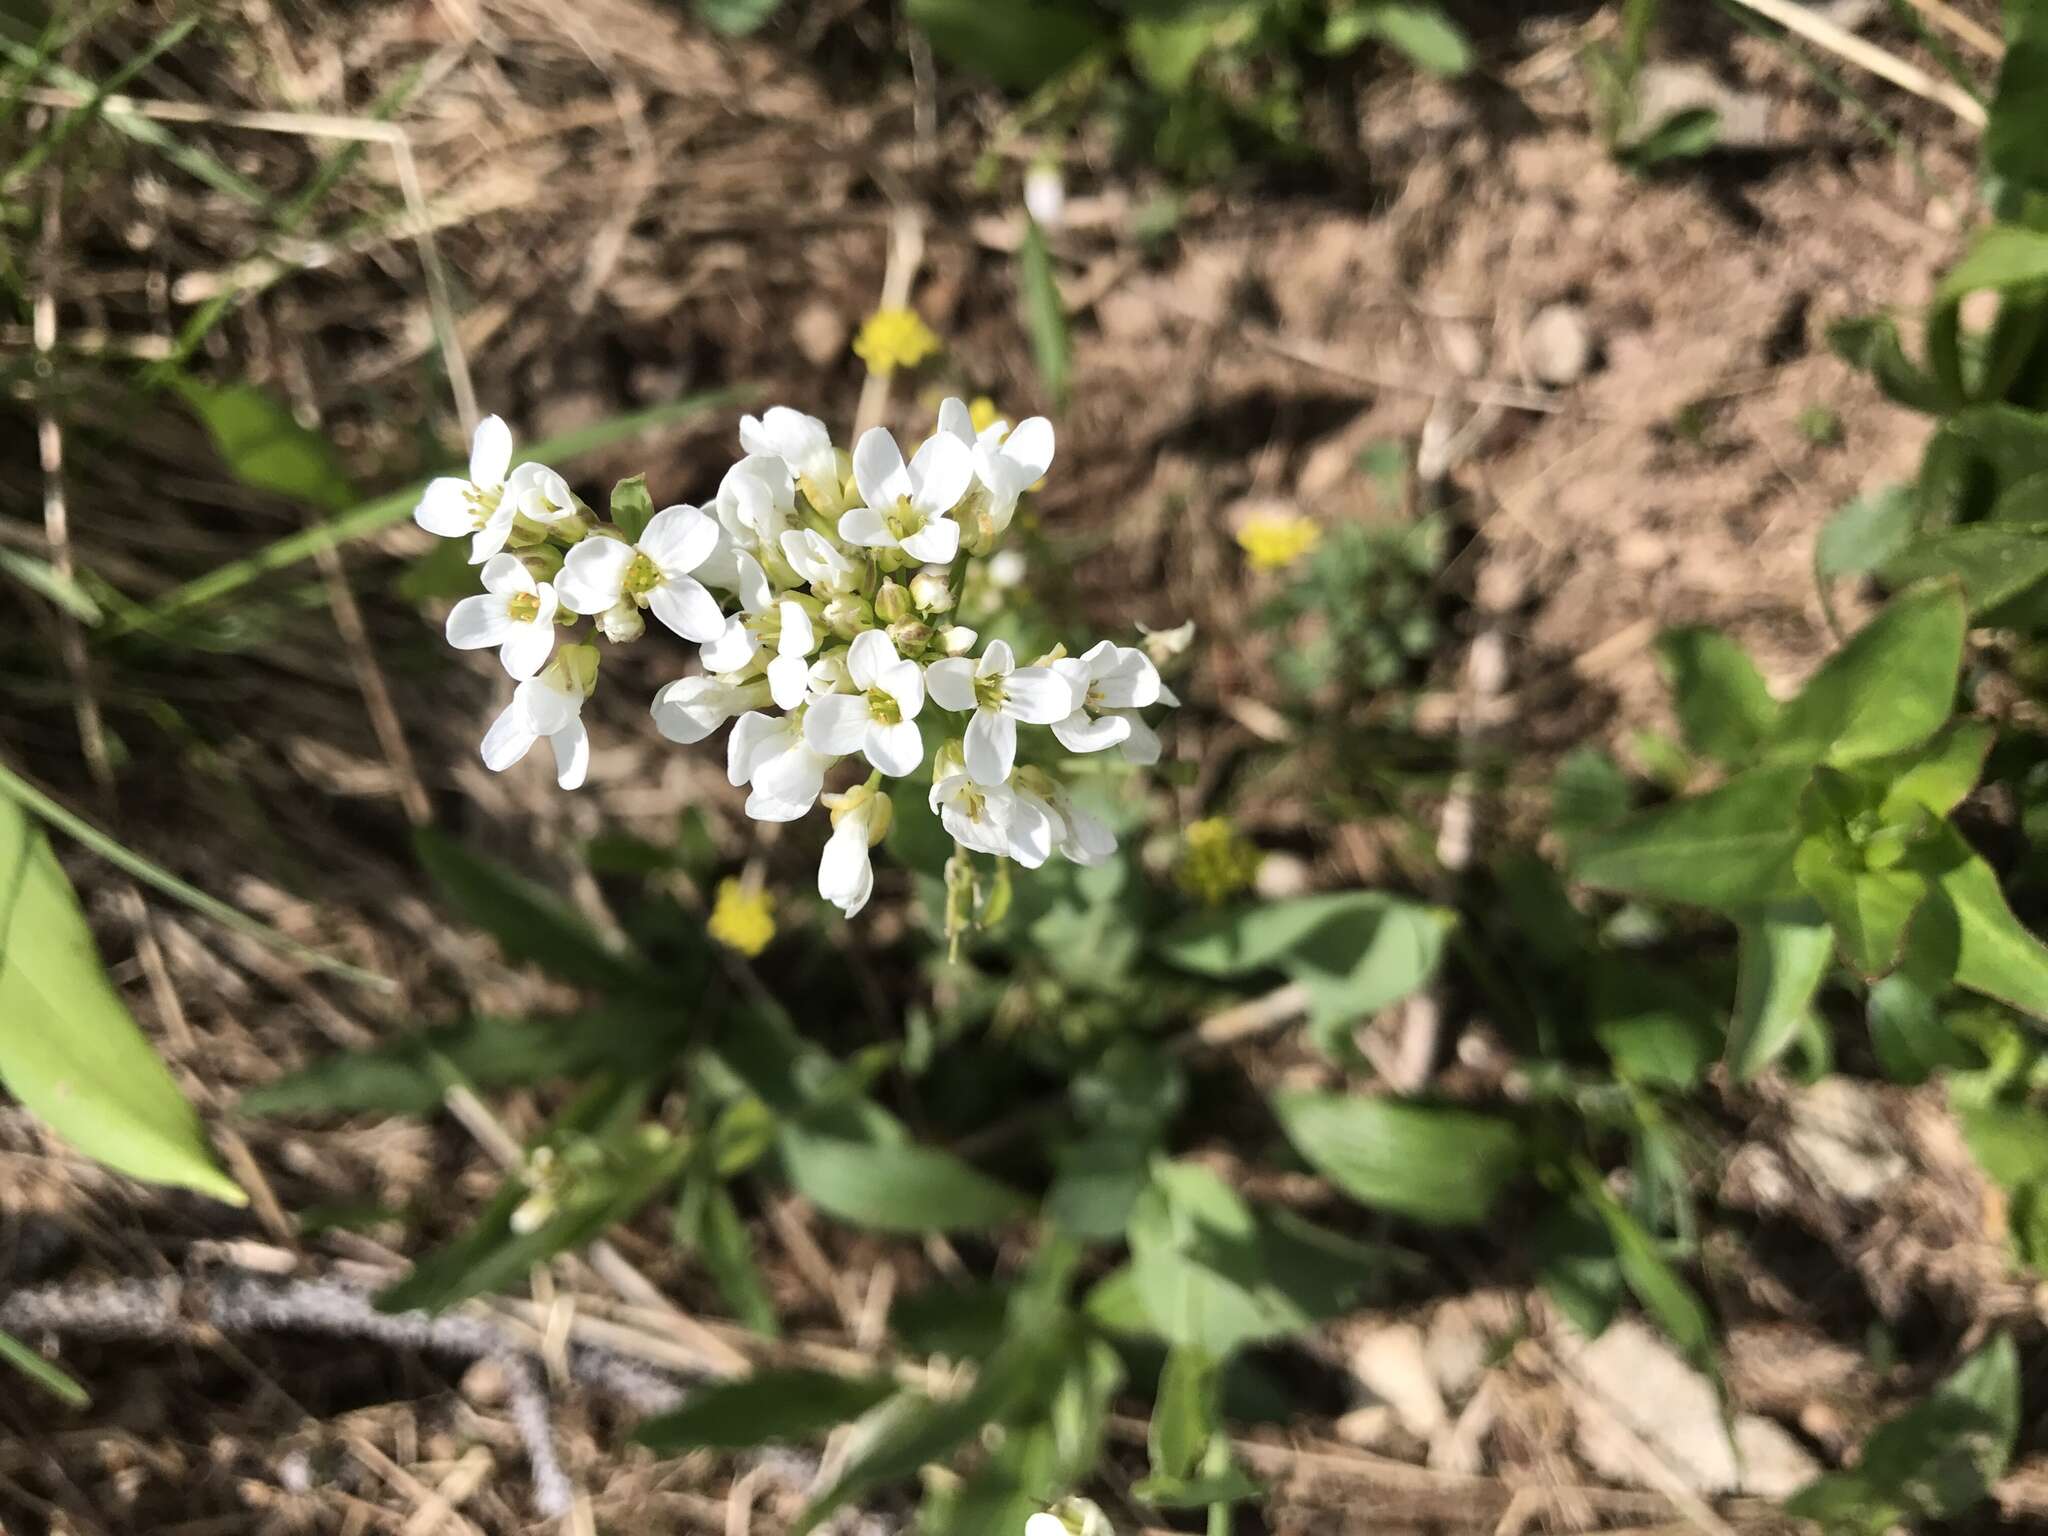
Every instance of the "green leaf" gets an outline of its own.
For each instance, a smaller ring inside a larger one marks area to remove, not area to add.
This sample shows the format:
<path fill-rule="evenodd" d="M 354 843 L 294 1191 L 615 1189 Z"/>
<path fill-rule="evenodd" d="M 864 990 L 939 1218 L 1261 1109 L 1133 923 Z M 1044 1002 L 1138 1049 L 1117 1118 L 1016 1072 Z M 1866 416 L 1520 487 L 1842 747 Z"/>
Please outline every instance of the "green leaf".
<path fill-rule="evenodd" d="M 1884 977 L 1872 984 L 1867 1001 L 1866 1018 L 1875 1054 L 1886 1077 L 1901 1084 L 1919 1084 L 1943 1068 L 1966 1068 L 1974 1062 L 1973 1052 L 1947 1027 L 1933 997 L 1914 979 L 1903 972 Z"/>
<path fill-rule="evenodd" d="M 1607 1190 L 1597 1171 L 1586 1163 L 1576 1166 L 1580 1190 L 1607 1228 L 1623 1280 L 1642 1306 L 1696 1370 L 1718 1380 L 1711 1320 L 1695 1292 L 1664 1257 L 1655 1240 Z"/>
<path fill-rule="evenodd" d="M 1732 911 L 1776 904 L 1799 895 L 1791 864 L 1801 837 L 1798 806 L 1809 771 L 1799 766 L 1769 766 L 1749 770 L 1705 794 L 1680 799 L 1636 815 L 1605 832 L 1584 840 L 1571 872 L 1585 884 L 1637 895 Z"/>
<path fill-rule="evenodd" d="M 420 827 L 413 833 L 416 855 L 447 899 L 464 917 L 492 934 L 512 958 L 533 962 L 563 980 L 601 990 L 645 989 L 650 979 L 637 958 L 614 951 L 552 892 L 467 849 L 433 827 Z"/>
<path fill-rule="evenodd" d="M 624 534 L 628 541 L 637 541 L 654 514 L 654 509 L 644 473 L 617 481 L 611 494 L 609 506 L 612 520 Z"/>
<path fill-rule="evenodd" d="M 729 36 L 747 36 L 760 29 L 774 15 L 782 0 L 693 0 L 695 10 L 712 28 Z"/>
<path fill-rule="evenodd" d="M 1807 906 L 1770 909 L 1740 917 L 1736 995 L 1724 1059 L 1737 1082 L 1748 1081 L 1773 1063 L 1793 1043 L 1812 1016 L 1813 1002 L 1834 950 L 1834 935 L 1820 914 Z"/>
<path fill-rule="evenodd" d="M 2048 284 L 2048 233 L 2016 225 L 1998 224 L 1982 230 L 1969 251 L 1949 272 L 1937 293 L 1937 304 L 1954 304 L 1972 292 Z"/>
<path fill-rule="evenodd" d="M 1838 321 L 1827 329 L 1828 346 L 1850 365 L 1872 374 L 1885 395 L 1912 409 L 1935 414 L 1956 410 L 1964 403 L 1959 394 L 1906 360 L 1896 323 L 1888 315 L 1870 315 Z"/>
<path fill-rule="evenodd" d="M 1539 1283 L 1564 1316 L 1587 1338 L 1597 1337 L 1608 1326 L 1619 1307 L 1625 1286 L 1612 1238 L 1598 1211 L 1582 1198 L 1574 1198 L 1547 1206 L 1530 1233 Z"/>
<path fill-rule="evenodd" d="M 1970 720 L 1955 722 L 1920 749 L 1896 759 L 1872 764 L 1868 772 L 1890 781 L 1879 807 L 1880 818 L 1888 823 L 1908 820 L 1917 808 L 1937 817 L 1946 817 L 1965 798 L 1981 776 L 1995 733 L 1987 722 Z"/>
<path fill-rule="evenodd" d="M 1931 533 L 1912 542 L 1882 564 L 1887 580 L 1900 585 L 1922 580 L 1953 579 L 1961 584 L 1972 617 L 1982 615 L 2030 590 L 2048 576 L 2048 526 L 1976 523 Z M 2048 479 L 2039 487 L 2048 494 Z"/>
<path fill-rule="evenodd" d="M 1383 0 L 1351 13 L 1356 19 L 1360 39 L 1374 37 L 1394 48 L 1423 70 L 1453 79 L 1470 71 L 1473 61 L 1472 48 L 1461 30 L 1435 5 L 1389 2 Z"/>
<path fill-rule="evenodd" d="M 1955 925 L 1953 981 L 1964 987 L 2005 1003 L 2038 1020 L 2048 1021 L 2048 948 L 2019 922 L 2006 903 L 1995 871 L 1946 823 L 1937 826 L 1924 849 L 1916 851 L 1916 861 L 1934 880 Z"/>
<path fill-rule="evenodd" d="M 699 1256 L 727 1305 L 741 1323 L 763 1337 L 774 1338 L 780 1334 L 779 1321 L 765 1279 L 755 1259 L 749 1235 L 727 1187 L 712 1171 L 699 1167 L 688 1180 L 677 1208 L 675 1235 L 678 1246 Z"/>
<path fill-rule="evenodd" d="M 1137 73 L 1162 95 L 1176 96 L 1187 90 L 1200 63 L 1217 40 L 1224 18 L 1196 14 L 1165 19 L 1132 18 L 1124 33 L 1125 48 Z"/>
<path fill-rule="evenodd" d="M 69 1145 L 123 1173 L 154 1182 L 189 1188 L 235 1206 L 246 1204 L 244 1192 L 215 1165 L 200 1122 L 107 979 L 76 897 L 41 828 L 15 799 L 0 797 L 0 1083 Z"/>
<path fill-rule="evenodd" d="M 1894 485 L 1858 498 L 1841 508 L 1825 523 L 1815 544 L 1815 580 L 1822 585 L 1845 576 L 1872 574 L 1910 543 L 1915 529 L 1915 504 L 1910 487 Z"/>
<path fill-rule="evenodd" d="M 1802 843 L 1796 861 L 1799 882 L 1832 924 L 1842 957 L 1866 976 L 1884 973 L 1898 963 L 1907 930 L 1929 891 L 1927 879 L 1912 869 L 1858 870 L 1842 864 L 1838 851 L 1824 838 L 1816 835 Z"/>
<path fill-rule="evenodd" d="M 1870 1434 L 1854 1468 L 1826 1474 L 1796 1494 L 1785 1504 L 1787 1514 L 1819 1521 L 1831 1531 L 1878 1534 L 1896 1525 L 1957 1518 L 1980 1503 L 2007 1466 L 2018 1431 L 2020 1404 L 2018 1356 L 2010 1337 L 2001 1333 L 1963 1363 L 1927 1396 Z"/>
<path fill-rule="evenodd" d="M 1657 641 L 1657 656 L 1673 694 L 1673 702 L 1686 743 L 1695 752 L 1727 766 L 1737 766 L 1752 757 L 1775 724 L 1780 709 L 1750 658 L 1735 641 L 1715 630 L 1697 627 L 1666 631 Z"/>
<path fill-rule="evenodd" d="M 1036 221 L 1027 218 L 1024 238 L 1018 253 L 1018 284 L 1023 320 L 1040 376 L 1050 400 L 1058 407 L 1066 404 L 1071 366 L 1071 342 L 1064 302 L 1055 280 L 1049 248 Z"/>
<path fill-rule="evenodd" d="M 1140 1480 L 1131 1486 L 1133 1496 L 1158 1508 L 1190 1508 L 1223 1504 L 1262 1497 L 1265 1491 L 1262 1485 L 1240 1469 L 1234 1467 L 1224 1472 L 1176 1479 L 1155 1475 Z"/>
<path fill-rule="evenodd" d="M 1522 1132 L 1512 1121 L 1471 1110 L 1411 1101 L 1292 1092 L 1275 1096 L 1271 1105 L 1289 1141 L 1312 1166 L 1361 1203 L 1436 1225 L 1476 1225 L 1486 1218 L 1500 1196 L 1528 1170 L 1529 1150 Z"/>
<path fill-rule="evenodd" d="M 230 472 L 246 486 L 284 496 L 325 512 L 339 512 L 354 506 L 359 499 L 326 436 L 303 427 L 284 404 L 253 385 L 243 383 L 214 387 L 181 375 L 176 383 L 180 393 L 197 414 Z"/>
<path fill-rule="evenodd" d="M 1766 747 L 1769 757 L 1782 761 L 1846 766 L 1908 750 L 1933 734 L 1952 714 L 1967 622 L 1962 595 L 1954 585 L 1923 586 L 1900 594 L 1824 664 L 1796 697 L 1786 705 Z"/>
<path fill-rule="evenodd" d="M 1711 1006 L 1674 974 L 1627 956 L 1602 955 L 1596 958 L 1592 989 L 1593 1033 L 1624 1080 L 1682 1089 L 1696 1082 L 1723 1044 Z"/>
<path fill-rule="evenodd" d="M 992 1230 L 1029 1212 L 1030 1202 L 1020 1193 L 992 1179 L 940 1148 L 910 1144 L 874 1144 L 821 1135 L 788 1125 L 780 1132 L 779 1147 L 791 1184 L 830 1216 L 876 1230 L 912 1233 Z"/>
<path fill-rule="evenodd" d="M 1720 113 L 1709 107 L 1692 107 L 1673 112 L 1648 130 L 1619 148 L 1616 157 L 1633 170 L 1646 170 L 1671 160 L 1697 158 L 1710 152 L 1721 140 Z"/>
<path fill-rule="evenodd" d="M 1006 89 L 1032 92 L 1109 39 L 1094 19 L 1092 9 L 1078 0 L 1008 0 L 997 6 L 982 0 L 908 0 L 905 8 L 909 22 L 924 32 L 937 56 L 954 66 L 985 75 Z"/>
<path fill-rule="evenodd" d="M 399 596 L 412 603 L 459 599 L 481 592 L 481 568 L 468 562 L 469 542 L 462 539 L 437 539 L 427 554 L 406 563 L 392 586 Z"/>
<path fill-rule="evenodd" d="M 1981 1104 L 1961 1103 L 1952 1091 L 1949 1100 L 1969 1150 L 1989 1179 L 2010 1193 L 2048 1180 L 2048 1114 L 2031 1104 L 2004 1102 Z"/>
<path fill-rule="evenodd" d="M 1218 1426 L 1218 1362 L 1199 1346 L 1182 1343 L 1171 1348 L 1160 1379 L 1148 1435 L 1150 1461 L 1155 1477 L 1180 1481 L 1193 1473 Z"/>
<path fill-rule="evenodd" d="M 774 1442 L 799 1442 L 814 1439 L 876 1406 L 900 1390 L 893 1379 L 885 1375 L 850 1377 L 817 1370 L 789 1368 L 758 1370 L 745 1378 L 697 1387 L 682 1408 L 642 1422 L 634 1431 L 632 1439 L 666 1456 L 697 1449 L 737 1450 Z"/>
<path fill-rule="evenodd" d="M 69 1406 L 76 1409 L 90 1406 L 90 1396 L 84 1387 L 66 1372 L 46 1359 L 42 1355 L 5 1332 L 0 1330 L 0 1362 L 4 1362 Z"/>

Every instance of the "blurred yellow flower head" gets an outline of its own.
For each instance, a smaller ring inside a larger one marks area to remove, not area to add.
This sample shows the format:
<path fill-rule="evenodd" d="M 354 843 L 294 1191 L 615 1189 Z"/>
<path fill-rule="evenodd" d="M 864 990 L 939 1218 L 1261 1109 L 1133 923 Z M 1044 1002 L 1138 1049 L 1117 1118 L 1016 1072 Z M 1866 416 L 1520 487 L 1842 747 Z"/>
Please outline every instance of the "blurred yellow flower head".
<path fill-rule="evenodd" d="M 1254 569 L 1280 569 L 1291 565 L 1314 549 L 1322 537 L 1321 528 L 1310 519 L 1296 514 L 1260 513 L 1248 519 L 1237 531 L 1236 539 Z"/>
<path fill-rule="evenodd" d="M 868 316 L 853 344 L 853 349 L 872 373 L 886 378 L 899 369 L 913 368 L 937 351 L 941 344 L 938 337 L 915 311 L 905 308 L 884 308 Z"/>
<path fill-rule="evenodd" d="M 775 936 L 774 897 L 764 890 L 751 890 L 738 878 L 725 878 L 718 886 L 708 929 L 714 939 L 748 958 L 758 956 Z"/>
<path fill-rule="evenodd" d="M 989 427 L 1004 418 L 1000 410 L 990 397 L 984 395 L 976 397 L 969 402 L 968 410 L 972 426 L 976 434 L 986 431 Z"/>
<path fill-rule="evenodd" d="M 1235 830 L 1228 818 L 1219 816 L 1196 821 L 1185 830 L 1182 854 L 1175 871 L 1176 880 L 1186 892 L 1207 905 L 1218 905 L 1253 884 L 1264 856 L 1259 849 Z"/>

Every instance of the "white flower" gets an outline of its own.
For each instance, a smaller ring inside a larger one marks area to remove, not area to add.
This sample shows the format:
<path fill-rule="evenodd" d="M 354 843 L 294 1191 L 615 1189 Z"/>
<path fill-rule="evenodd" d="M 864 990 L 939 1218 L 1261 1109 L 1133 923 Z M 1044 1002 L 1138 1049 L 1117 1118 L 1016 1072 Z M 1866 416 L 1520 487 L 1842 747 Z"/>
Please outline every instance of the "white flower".
<path fill-rule="evenodd" d="M 1114 1536 L 1114 1528 L 1098 1506 L 1086 1498 L 1073 1495 L 1058 1502 L 1045 1512 L 1027 1516 L 1024 1536 Z"/>
<path fill-rule="evenodd" d="M 968 407 L 955 397 L 942 402 L 939 415 L 940 435 L 971 445 L 975 477 L 987 493 L 990 525 L 997 534 L 1007 530 L 1021 495 L 1045 476 L 1055 457 L 1055 435 L 1051 423 L 1044 417 L 1031 417 L 1012 429 L 1007 422 L 998 420 L 976 434 Z"/>
<path fill-rule="evenodd" d="M 678 679 L 663 686 L 655 696 L 650 710 L 658 730 L 665 738 L 687 746 L 706 739 L 729 720 L 749 710 L 757 710 L 771 701 L 770 686 L 763 680 L 741 683 L 726 677 L 703 676 Z"/>
<path fill-rule="evenodd" d="M 788 465 L 774 456 L 750 455 L 732 466 L 724 477 L 710 509 L 719 526 L 719 540 L 695 573 L 706 584 L 737 591 L 741 580 L 739 557 L 747 553 L 759 557 L 766 546 L 770 551 L 781 532 L 790 526 L 795 506 L 794 487 Z"/>
<path fill-rule="evenodd" d="M 681 504 L 662 510 L 649 521 L 636 544 L 595 536 L 583 539 L 569 551 L 557 583 L 563 604 L 576 614 L 603 614 L 624 598 L 652 611 L 655 617 L 683 638 L 700 642 L 714 639 L 725 629 L 725 617 L 716 599 L 692 574 L 713 552 L 719 537 L 718 525 L 697 508 Z"/>
<path fill-rule="evenodd" d="M 1046 228 L 1058 228 L 1064 221 L 1066 206 L 1066 189 L 1062 173 L 1057 165 L 1040 162 L 1034 164 L 1027 170 L 1023 185 L 1023 200 L 1032 220 Z"/>
<path fill-rule="evenodd" d="M 781 458 L 793 475 L 810 479 L 822 488 L 836 487 L 839 476 L 838 460 L 825 422 L 788 407 L 770 407 L 762 417 L 742 416 L 740 428 L 740 442 L 748 454 Z"/>
<path fill-rule="evenodd" d="M 943 432 L 925 441 L 907 466 L 892 435 L 879 426 L 862 435 L 853 455 L 854 477 L 865 504 L 845 512 L 838 523 L 839 537 L 849 543 L 872 548 L 900 549 L 914 561 L 936 564 L 950 563 L 958 551 L 962 530 L 949 515 L 966 493 L 974 477 L 974 455 L 954 435 Z"/>
<path fill-rule="evenodd" d="M 1115 833 L 1099 818 L 1079 806 L 1059 781 L 1041 771 L 1027 768 L 1018 771 L 1015 787 L 1021 801 L 1041 811 L 1050 822 L 1053 847 L 1071 862 L 1084 866 L 1100 865 L 1117 850 Z"/>
<path fill-rule="evenodd" d="M 841 794 L 822 797 L 831 813 L 834 830 L 823 852 L 819 866 L 818 888 L 821 896 L 839 907 L 847 918 L 853 918 L 866 904 L 873 889 L 873 873 L 869 850 L 886 835 L 892 816 L 893 805 L 887 793 L 862 785 Z"/>
<path fill-rule="evenodd" d="M 500 553 L 486 562 L 480 575 L 486 592 L 458 601 L 447 618 L 446 635 L 449 643 L 460 650 L 500 647 L 500 661 L 514 679 L 530 679 L 545 663 L 554 646 L 558 600 L 552 583 L 537 581 L 524 563 L 515 556 Z"/>
<path fill-rule="evenodd" d="M 780 534 L 779 543 L 782 554 L 794 573 L 821 599 L 857 591 L 862 571 L 822 534 L 812 530 L 787 529 Z"/>
<path fill-rule="evenodd" d="M 597 653 L 588 646 L 565 647 L 542 672 L 517 684 L 512 700 L 484 735 L 481 751 L 485 766 L 499 773 L 521 760 L 541 738 L 547 738 L 554 755 L 560 788 L 577 789 L 586 777 L 589 759 L 589 738 L 579 713 L 595 681 Z"/>
<path fill-rule="evenodd" d="M 1155 666 L 1142 651 L 1103 640 L 1080 657 L 1053 662 L 1052 669 L 1070 683 L 1078 702 L 1071 715 L 1053 724 L 1054 734 L 1068 750 L 1079 753 L 1098 751 L 1126 740 L 1131 735 L 1131 716 L 1115 712 L 1150 706 L 1159 700 L 1160 680 Z"/>
<path fill-rule="evenodd" d="M 537 524 L 546 525 L 565 521 L 577 514 L 577 503 L 565 479 L 556 471 L 536 462 L 529 461 L 514 468 L 504 482 L 504 496 L 517 515 Z"/>
<path fill-rule="evenodd" d="M 1126 762 L 1135 766 L 1148 767 L 1157 763 L 1161 755 L 1161 743 L 1156 731 L 1133 710 L 1111 712 L 1128 722 L 1128 733 L 1122 741 L 1122 754 Z"/>
<path fill-rule="evenodd" d="M 728 777 L 733 786 L 751 785 L 751 792 L 745 806 L 746 814 L 760 821 L 793 822 L 809 812 L 822 790 L 824 772 L 836 760 L 806 744 L 800 715 L 776 716 L 752 710 L 738 719 L 728 740 Z"/>
<path fill-rule="evenodd" d="M 700 654 L 706 669 L 717 674 L 737 674 L 751 667 L 771 646 L 774 654 L 765 667 L 773 701 L 783 710 L 793 709 L 804 700 L 810 673 L 809 657 L 818 644 L 817 628 L 808 609 L 794 597 L 776 599 L 753 557 L 741 555 L 739 583 L 745 615 L 728 617 L 720 633 L 702 647 Z"/>
<path fill-rule="evenodd" d="M 1007 643 L 997 639 L 987 646 L 978 664 L 959 658 L 934 662 L 926 673 L 926 684 L 935 703 L 951 711 L 974 711 L 963 740 L 967 771 L 979 785 L 997 785 L 1008 779 L 1015 758 L 1017 721 L 1044 725 L 1067 719 L 1077 707 L 1076 691 L 1069 681 L 1046 667 L 1016 668 L 1013 652 Z"/>
<path fill-rule="evenodd" d="M 493 414 L 479 423 L 471 445 L 468 478 L 440 477 L 431 481 L 414 511 L 416 524 L 440 537 L 472 537 L 470 563 L 480 564 L 502 551 L 509 536 L 517 508 L 505 492 L 513 445 L 510 430 L 501 418 Z"/>
<path fill-rule="evenodd" d="M 805 738 L 816 750 L 836 756 L 860 751 L 877 770 L 894 777 L 909 774 L 923 759 L 922 739 L 914 722 L 925 700 L 924 677 L 915 663 L 901 659 L 888 635 L 872 629 L 857 636 L 847 652 L 847 671 L 856 693 L 834 693 L 814 698 L 806 711 Z"/>

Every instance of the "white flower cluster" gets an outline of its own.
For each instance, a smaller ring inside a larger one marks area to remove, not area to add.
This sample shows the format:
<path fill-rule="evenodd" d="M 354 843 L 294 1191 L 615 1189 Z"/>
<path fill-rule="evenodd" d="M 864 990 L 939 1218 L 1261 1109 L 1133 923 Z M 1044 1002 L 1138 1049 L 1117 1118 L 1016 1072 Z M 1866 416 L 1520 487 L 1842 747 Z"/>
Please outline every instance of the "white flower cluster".
<path fill-rule="evenodd" d="M 873 888 L 869 850 L 889 829 L 893 807 L 881 781 L 910 775 L 925 763 L 927 706 L 957 718 L 932 757 L 930 804 L 959 846 L 1037 867 L 1055 852 L 1083 865 L 1102 861 L 1117 846 L 1109 828 L 1074 803 L 1056 775 L 1016 763 L 1019 725 L 1046 727 L 1070 753 L 1119 748 L 1133 764 L 1157 762 L 1160 741 L 1138 711 L 1174 700 L 1145 651 L 1104 641 L 1075 657 L 1060 648 L 1023 666 L 1008 645 L 952 621 L 976 561 L 991 593 L 1014 583 L 1015 556 L 997 554 L 1022 495 L 1044 477 L 1054 457 L 1054 430 L 1043 417 L 975 429 L 967 406 L 947 399 L 934 432 L 907 461 L 887 429 L 869 429 L 850 455 L 834 447 L 824 422 L 783 406 L 741 421 L 741 457 L 708 507 L 669 505 L 632 530 L 597 518 L 553 471 L 529 462 L 512 469 L 512 436 L 496 416 L 478 427 L 467 477 L 434 480 L 414 513 L 423 529 L 469 540 L 485 591 L 454 605 L 446 635 L 460 649 L 495 647 L 517 688 L 481 744 L 486 766 L 502 771 L 546 738 L 565 790 L 583 782 L 590 752 L 580 713 L 600 669 L 595 635 L 619 644 L 641 636 L 647 614 L 699 648 L 703 672 L 662 686 L 651 705 L 656 727 L 673 742 L 697 743 L 731 720 L 727 773 L 755 819 L 791 822 L 823 801 L 834 825 L 820 865 L 819 892 L 852 917 Z M 826 793 L 827 774 L 851 756 L 869 765 L 866 782 Z"/>

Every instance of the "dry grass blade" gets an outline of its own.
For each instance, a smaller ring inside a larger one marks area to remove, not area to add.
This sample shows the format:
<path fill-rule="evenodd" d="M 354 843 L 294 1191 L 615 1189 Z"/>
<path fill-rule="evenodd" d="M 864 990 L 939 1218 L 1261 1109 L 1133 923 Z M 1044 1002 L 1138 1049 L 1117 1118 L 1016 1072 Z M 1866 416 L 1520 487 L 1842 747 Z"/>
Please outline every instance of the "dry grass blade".
<path fill-rule="evenodd" d="M 1942 79 L 1860 37 L 1794 0 L 1729 0 L 1783 27 L 1786 31 L 1912 93 L 1942 105 L 1963 122 L 1981 130 L 1989 120 L 1983 104 L 1951 82 Z"/>

